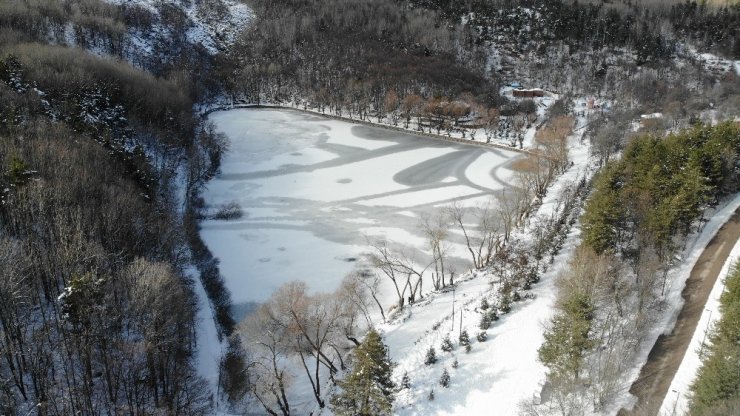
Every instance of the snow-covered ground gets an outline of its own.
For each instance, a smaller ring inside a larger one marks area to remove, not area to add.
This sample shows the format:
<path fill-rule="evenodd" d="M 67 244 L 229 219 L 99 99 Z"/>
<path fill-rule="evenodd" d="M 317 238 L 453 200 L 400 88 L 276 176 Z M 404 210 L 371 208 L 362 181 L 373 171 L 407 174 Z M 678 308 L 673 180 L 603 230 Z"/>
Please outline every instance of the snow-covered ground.
<path fill-rule="evenodd" d="M 240 30 L 244 29 L 253 18 L 252 10 L 243 2 L 238 0 L 193 1 L 177 0 L 103 0 L 109 3 L 128 7 L 137 6 L 150 12 L 154 17 L 160 17 L 160 10 L 165 6 L 173 6 L 181 10 L 189 22 L 184 36 L 191 45 L 199 44 L 212 54 L 216 53 L 225 46 L 233 43 Z M 152 36 L 165 36 L 170 29 L 166 22 L 156 22 L 144 32 L 131 31 L 131 42 L 136 53 L 152 54 L 154 52 L 151 41 Z"/>
<path fill-rule="evenodd" d="M 636 399 L 628 392 L 629 388 L 638 377 L 641 369 L 647 361 L 650 352 L 658 337 L 662 334 L 669 334 L 673 328 L 684 303 L 681 294 L 693 268 L 702 252 L 720 228 L 732 215 L 740 205 L 740 195 L 739 195 L 717 208 L 715 212 L 705 214 L 709 219 L 700 233 L 690 236 L 685 249 L 680 256 L 680 266 L 669 271 L 666 289 L 666 293 L 663 303 L 668 306 L 660 315 L 655 317 L 656 323 L 644 337 L 631 369 L 625 374 L 625 379 L 620 382 L 625 387 L 624 392 L 605 413 L 615 415 L 620 408 L 633 408 Z M 702 321 L 706 325 L 703 315 L 696 332 L 703 331 Z M 675 400 L 675 393 L 669 392 L 666 400 Z M 673 403 L 671 401 L 671 411 Z"/>
<path fill-rule="evenodd" d="M 419 218 L 454 199 L 465 205 L 474 205 L 485 201 L 492 193 L 510 186 L 512 173 L 506 166 L 519 154 L 508 151 L 448 143 L 401 132 L 354 124 L 290 110 L 262 109 L 237 109 L 212 113 L 208 118 L 229 138 L 230 148 L 223 160 L 221 172 L 208 186 L 203 195 L 212 215 L 225 204 L 234 201 L 242 208 L 243 216 L 235 220 L 203 220 L 201 235 L 212 252 L 221 262 L 220 267 L 235 304 L 263 301 L 283 283 L 293 280 L 305 280 L 313 291 L 333 292 L 343 276 L 357 266 L 362 253 L 368 249 L 367 238 L 384 237 L 420 263 L 425 263 L 425 240 L 419 228 Z M 457 236 L 451 247 L 452 263 L 458 274 L 470 268 L 469 256 Z"/>
<path fill-rule="evenodd" d="M 726 261 L 714 285 L 691 340 L 689 346 L 672 382 L 658 414 L 680 416 L 688 414 L 688 402 L 690 391 L 690 387 L 696 376 L 701 365 L 700 353 L 707 338 L 707 332 L 721 317 L 719 306 L 719 300 L 725 286 L 724 282 L 729 273 L 731 266 L 740 259 L 740 240 L 738 240 Z"/>
<path fill-rule="evenodd" d="M 224 349 L 224 347 L 219 339 L 212 307 L 197 272 L 194 268 L 189 268 L 186 273 L 193 279 L 193 287 L 198 300 L 198 312 L 196 317 L 197 345 L 197 350 L 195 358 L 199 375 L 206 379 L 211 392 L 215 394 L 218 390 L 219 370 L 219 365 Z"/>
<path fill-rule="evenodd" d="M 393 360 L 399 364 L 395 374 L 398 383 L 404 372 L 408 373 L 412 389 L 401 391 L 396 398 L 395 413 L 402 415 L 514 415 L 519 413 L 521 403 L 539 396 L 546 377 L 546 368 L 537 361 L 537 351 L 543 340 L 543 326 L 551 317 L 556 296 L 555 281 L 578 242 L 581 229 L 577 226 L 570 231 L 564 247 L 554 258 L 553 264 L 529 293 L 535 297 L 514 304 L 512 312 L 503 316 L 487 330 L 488 339 L 484 342 L 476 341 L 481 315 L 478 310 L 483 296 L 493 305 L 499 277 L 487 272 L 473 272 L 452 291 L 437 293 L 406 309 L 405 318 L 381 327 Z M 531 240 L 531 228 L 543 217 L 549 217 L 559 205 L 564 193 L 572 191 L 572 186 L 595 172 L 595 166 L 589 164 L 589 144 L 581 143 L 586 117 L 582 116 L 577 119 L 576 133 L 569 140 L 569 157 L 574 163 L 551 187 L 529 226 L 517 231 L 513 239 Z M 472 343 L 471 353 L 466 353 L 456 344 L 461 329 L 468 330 Z M 435 347 L 439 361 L 431 366 L 424 366 L 425 353 L 430 346 Z M 440 348 L 443 338 L 448 335 L 457 348 L 449 353 L 443 353 Z M 450 372 L 451 380 L 449 389 L 439 386 L 439 380 L 444 368 Z M 431 402 L 427 396 L 434 389 L 435 398 Z M 459 365 L 455 370 L 452 366 L 456 359 Z"/>
<path fill-rule="evenodd" d="M 711 53 L 701 52 L 690 46 L 686 47 L 686 52 L 695 59 L 700 62 L 705 69 L 711 72 L 720 73 L 735 72 L 735 74 L 740 75 L 740 60 L 732 60 L 720 57 Z"/>

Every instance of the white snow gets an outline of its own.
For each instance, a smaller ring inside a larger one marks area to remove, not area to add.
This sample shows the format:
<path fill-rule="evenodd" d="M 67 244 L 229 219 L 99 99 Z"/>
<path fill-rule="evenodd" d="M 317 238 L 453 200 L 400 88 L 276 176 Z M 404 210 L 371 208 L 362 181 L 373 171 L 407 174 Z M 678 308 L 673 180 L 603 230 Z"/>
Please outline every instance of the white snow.
<path fill-rule="evenodd" d="M 661 407 L 659 414 L 671 414 L 676 416 L 687 415 L 688 411 L 689 388 L 696 376 L 701 365 L 700 352 L 705 344 L 707 331 L 722 317 L 719 308 L 719 299 L 724 290 L 725 282 L 731 268 L 740 258 L 740 239 L 735 244 L 722 269 L 716 281 L 710 294 L 686 353 L 676 373 Z"/>
<path fill-rule="evenodd" d="M 393 360 L 399 364 L 394 374 L 399 381 L 404 372 L 408 373 L 413 388 L 399 392 L 396 400 L 395 413 L 401 415 L 514 415 L 519 413 L 521 402 L 539 396 L 546 377 L 546 368 L 537 361 L 537 351 L 543 341 L 543 326 L 552 315 L 556 297 L 555 278 L 563 268 L 578 242 L 580 229 L 577 225 L 571 229 L 565 245 L 555 258 L 552 266 L 530 292 L 535 298 L 513 304 L 512 313 L 504 315 L 487 330 L 488 340 L 482 343 L 476 340 L 481 314 L 476 311 L 484 294 L 493 303 L 499 277 L 483 272 L 474 272 L 466 275 L 453 292 L 436 293 L 407 309 L 406 314 L 400 321 L 381 326 Z M 569 138 L 569 157 L 574 163 L 550 188 L 537 213 L 533 216 L 530 226 L 516 231 L 515 237 L 527 242 L 531 227 L 542 217 L 549 217 L 556 207 L 564 192 L 569 192 L 568 187 L 593 174 L 595 166 L 589 163 L 589 145 L 580 142 L 583 129 Z M 441 352 L 440 345 L 447 334 L 456 346 L 461 326 L 468 331 L 472 342 L 472 352 L 467 353 L 460 347 L 450 353 Z M 439 362 L 431 366 L 424 366 L 425 351 L 431 346 L 435 347 Z M 445 367 L 451 374 L 451 383 L 449 389 L 439 386 L 439 379 Z M 583 126 L 587 119 L 583 116 L 577 119 L 577 127 Z M 434 401 L 428 401 L 428 394 L 433 388 L 435 395 Z M 457 369 L 451 368 L 455 358 L 460 363 Z"/>
<path fill-rule="evenodd" d="M 283 283 L 293 280 L 305 280 L 314 291 L 332 292 L 345 275 L 358 265 L 362 253 L 368 250 L 366 235 L 383 236 L 422 263 L 427 244 L 418 226 L 420 215 L 459 197 L 464 205 L 476 203 L 482 196 L 507 187 L 513 173 L 506 166 L 519 155 L 509 151 L 448 143 L 400 132 L 365 126 L 289 110 L 265 109 L 237 109 L 212 113 L 208 118 L 229 138 L 230 150 L 224 155 L 220 174 L 208 184 L 203 195 L 211 215 L 226 203 L 238 202 L 244 215 L 240 218 L 226 221 L 210 219 L 202 222 L 201 236 L 220 263 L 220 268 L 235 304 L 262 301 Z M 453 266 L 461 271 L 469 269 L 469 255 L 452 243 Z"/>
<path fill-rule="evenodd" d="M 193 287 L 198 300 L 198 310 L 196 320 L 196 328 L 197 350 L 195 357 L 198 374 L 205 378 L 210 388 L 210 392 L 218 392 L 219 365 L 223 350 L 223 345 L 219 342 L 216 325 L 212 308 L 199 277 L 197 270 L 191 268 L 187 270 L 187 274 L 192 278 L 194 283 Z"/>
<path fill-rule="evenodd" d="M 253 18 L 252 10 L 244 3 L 238 0 L 218 0 L 209 2 L 168 0 L 104 0 L 109 3 L 116 5 L 132 6 L 136 5 L 150 12 L 155 16 L 159 15 L 158 5 L 169 4 L 182 10 L 187 17 L 190 25 L 186 30 L 185 37 L 189 43 L 202 45 L 210 54 L 216 54 L 221 48 L 234 42 L 240 30 L 244 29 Z M 165 35 L 170 29 L 160 22 L 156 22 L 153 26 L 148 29 L 146 34 L 136 31 L 130 31 L 130 37 L 134 53 L 147 55 L 153 52 L 150 35 Z"/>
<path fill-rule="evenodd" d="M 703 251 L 722 225 L 728 220 L 740 205 L 740 194 L 718 208 L 715 213 L 711 214 L 708 221 L 701 232 L 692 236 L 681 256 L 681 262 L 680 266 L 671 270 L 668 274 L 666 293 L 663 304 L 668 305 L 667 309 L 658 317 L 655 325 L 644 337 L 632 368 L 628 371 L 622 383 L 626 388 L 624 394 L 616 399 L 609 411 L 615 414 L 621 407 L 630 408 L 635 404 L 635 398 L 628 391 L 630 386 L 637 378 L 642 367 L 647 361 L 649 353 L 658 337 L 662 334 L 669 334 L 673 328 L 684 303 L 681 294 L 692 269 Z M 702 328 L 700 323 L 698 328 Z"/>

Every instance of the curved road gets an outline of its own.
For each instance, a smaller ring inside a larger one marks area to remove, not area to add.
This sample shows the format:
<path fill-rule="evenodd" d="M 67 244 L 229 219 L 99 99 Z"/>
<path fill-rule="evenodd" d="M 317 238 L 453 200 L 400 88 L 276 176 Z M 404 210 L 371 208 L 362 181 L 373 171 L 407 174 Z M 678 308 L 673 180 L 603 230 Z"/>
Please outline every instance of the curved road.
<path fill-rule="evenodd" d="M 656 342 L 649 354 L 647 363 L 643 367 L 637 380 L 632 385 L 629 392 L 639 399 L 632 411 L 620 410 L 619 416 L 635 415 L 644 416 L 657 414 L 686 352 L 710 293 L 724 264 L 740 235 L 740 209 L 729 219 L 718 231 L 701 254 L 692 270 L 682 294 L 685 304 L 680 312 L 673 330 L 670 335 L 661 335 Z"/>

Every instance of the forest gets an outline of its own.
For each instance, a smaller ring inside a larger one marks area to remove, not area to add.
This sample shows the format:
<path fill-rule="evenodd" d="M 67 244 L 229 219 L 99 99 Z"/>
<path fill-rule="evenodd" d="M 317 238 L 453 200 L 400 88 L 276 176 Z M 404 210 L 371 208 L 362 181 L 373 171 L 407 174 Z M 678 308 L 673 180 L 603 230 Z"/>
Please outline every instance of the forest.
<path fill-rule="evenodd" d="M 194 275 L 184 270 L 192 261 L 188 234 L 182 211 L 206 179 L 215 173 L 224 143 L 194 112 L 194 82 L 187 74 L 174 72 L 162 79 L 119 59 L 98 57 L 82 49 L 50 44 L 40 33 L 53 33 L 71 21 L 82 45 L 103 40 L 114 52 L 117 37 L 129 24 L 120 8 L 97 2 L 3 2 L 0 17 L 0 255 L 3 272 L 0 281 L 0 413 L 57 415 L 110 413 L 149 414 L 162 411 L 172 414 L 208 414 L 212 401 L 209 390 L 194 368 L 196 298 L 193 293 Z"/>
<path fill-rule="evenodd" d="M 549 368 L 549 377 L 556 399 L 551 405 L 583 410 L 589 407 L 598 412 L 618 391 L 617 381 L 628 369 L 629 357 L 637 353 L 635 347 L 645 335 L 662 303 L 666 288 L 668 273 L 674 263 L 674 257 L 684 246 L 689 233 L 702 226 L 704 213 L 723 198 L 738 191 L 737 163 L 740 150 L 740 131 L 736 123 L 727 122 L 713 126 L 698 125 L 666 137 L 636 136 L 624 149 L 621 159 L 607 163 L 592 183 L 593 188 L 581 218 L 583 229 L 582 242 L 570 260 L 568 269 L 558 277 L 557 312 L 547 327 L 544 343 L 539 350 L 539 360 Z"/>
<path fill-rule="evenodd" d="M 548 326 L 538 357 L 549 368 L 556 405 L 599 409 L 618 393 L 610 380 L 620 374 L 658 306 L 674 256 L 711 208 L 738 190 L 738 123 L 701 124 L 737 111 L 740 93 L 736 75 L 707 73 L 681 45 L 687 39 L 699 48 L 733 59 L 740 57 L 740 4 L 709 8 L 704 2 L 629 1 L 447 0 L 248 0 L 255 19 L 240 29 L 234 43 L 213 51 L 185 36 L 194 25 L 183 8 L 169 2 L 111 4 L 100 0 L 17 0 L 0 2 L 0 270 L 0 414 L 81 415 L 110 414 L 210 414 L 221 399 L 236 411 L 247 401 L 268 414 L 296 414 L 287 359 L 295 361 L 316 406 L 350 414 L 356 406 L 382 415 L 392 408 L 393 394 L 410 386 L 390 380 L 393 367 L 379 333 L 366 333 L 376 309 L 382 320 L 421 298 L 423 284 L 440 291 L 454 286 L 455 275 L 446 267 L 442 242 L 453 232 L 464 233 L 473 268 L 488 268 L 503 276 L 501 312 L 523 298 L 564 242 L 564 229 L 576 222 L 579 200 L 591 192 L 582 217 L 583 242 L 558 280 L 557 313 Z M 228 143 L 199 112 L 222 104 L 286 104 L 331 115 L 419 129 L 428 134 L 463 135 L 482 129 L 487 143 L 498 137 L 521 149 L 524 130 L 536 124 L 540 128 L 527 155 L 516 163 L 516 187 L 475 212 L 473 228 L 456 207 L 429 216 L 419 227 L 433 253 L 434 278 L 428 278 L 399 254 L 374 241 L 374 280 L 359 273 L 348 276 L 334 293 L 312 293 L 301 283 L 286 284 L 244 321 L 236 322 L 218 263 L 198 235 L 206 204 L 201 188 L 217 173 Z M 595 95 L 609 103 L 622 102 L 583 127 L 603 171 L 591 182 L 576 183 L 562 213 L 535 227 L 536 238 L 524 243 L 511 236 L 548 192 L 548 186 L 569 167 L 568 138 L 574 131 L 574 96 Z M 726 318 L 713 334 L 705 368 L 695 384 L 694 413 L 704 415 L 737 402 L 737 384 L 721 355 L 734 354 L 737 271 L 722 301 Z M 196 369 L 197 289 L 201 285 L 209 297 L 224 346 L 217 398 Z M 500 88 L 517 80 L 563 94 L 543 116 L 534 101 L 504 98 Z M 386 311 L 377 297 L 380 278 L 395 289 L 394 306 Z M 628 133 L 639 114 L 661 111 L 665 116 L 643 125 L 639 134 Z M 192 2 L 219 19 L 226 13 L 219 1 Z M 481 320 L 481 338 L 497 316 L 492 306 Z M 362 393 L 375 382 L 383 386 L 370 402 Z M 675 58 L 689 64 L 675 68 L 668 64 Z"/>

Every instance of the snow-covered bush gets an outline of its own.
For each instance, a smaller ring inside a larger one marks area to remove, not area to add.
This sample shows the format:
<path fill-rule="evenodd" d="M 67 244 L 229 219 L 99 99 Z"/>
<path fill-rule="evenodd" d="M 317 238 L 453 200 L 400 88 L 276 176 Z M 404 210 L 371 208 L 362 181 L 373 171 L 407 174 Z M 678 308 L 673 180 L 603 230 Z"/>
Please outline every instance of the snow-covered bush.
<path fill-rule="evenodd" d="M 241 207 L 236 201 L 232 201 L 227 203 L 218 209 L 218 210 L 213 216 L 214 219 L 219 220 L 227 220 L 238 219 L 242 217 L 243 213 Z"/>

